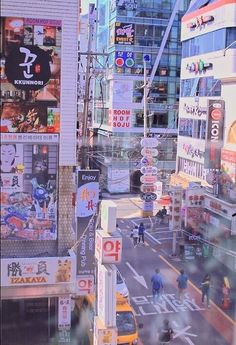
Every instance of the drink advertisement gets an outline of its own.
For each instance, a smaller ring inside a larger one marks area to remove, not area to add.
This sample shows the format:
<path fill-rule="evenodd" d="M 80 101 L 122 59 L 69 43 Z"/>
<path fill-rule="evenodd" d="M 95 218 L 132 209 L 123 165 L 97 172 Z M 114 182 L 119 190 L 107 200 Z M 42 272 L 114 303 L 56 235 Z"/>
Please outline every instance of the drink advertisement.
<path fill-rule="evenodd" d="M 40 19 L 11 17 L 7 18 L 2 18 L 3 35 L 1 37 L 1 100 L 2 104 L 1 113 L 1 121 L 0 128 L 1 132 L 18 133 L 60 133 L 60 91 L 61 57 L 61 20 Z"/>
<path fill-rule="evenodd" d="M 33 136 L 29 134 L 17 134 L 3 133 L 1 136 L 1 143 L 0 147 L 1 157 L 1 162 L 0 166 L 1 174 L 0 182 L 1 188 L 1 204 L 0 208 L 1 214 L 1 240 L 56 240 L 57 236 L 57 181 L 58 159 L 58 135 L 54 134 L 51 135 L 47 134 Z"/>
<path fill-rule="evenodd" d="M 96 215 L 98 206 L 99 198 L 99 170 L 79 170 L 78 173 L 77 204 L 77 238 L 80 242 L 78 246 L 77 253 L 77 274 L 81 276 L 86 275 L 94 275 L 95 265 L 94 250 L 95 252 L 95 242 L 96 220 Z"/>

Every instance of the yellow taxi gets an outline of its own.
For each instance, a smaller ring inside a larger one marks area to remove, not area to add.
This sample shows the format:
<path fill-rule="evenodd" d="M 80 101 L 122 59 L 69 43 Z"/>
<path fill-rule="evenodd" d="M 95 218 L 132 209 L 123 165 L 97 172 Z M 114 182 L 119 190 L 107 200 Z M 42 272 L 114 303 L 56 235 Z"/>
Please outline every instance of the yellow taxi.
<path fill-rule="evenodd" d="M 116 292 L 116 323 L 118 334 L 117 345 L 138 345 L 138 327 L 133 308 L 124 297 L 120 294 Z M 81 296 L 75 299 L 75 308 L 74 312 L 79 316 L 79 325 L 78 329 L 81 329 L 84 338 L 88 339 L 87 340 L 86 344 L 91 345 L 93 344 L 93 327 L 94 311 L 94 307 L 95 295 L 88 295 L 86 296 Z M 78 334 L 78 338 L 81 338 L 81 334 Z M 140 324 L 139 327 L 143 327 Z"/>

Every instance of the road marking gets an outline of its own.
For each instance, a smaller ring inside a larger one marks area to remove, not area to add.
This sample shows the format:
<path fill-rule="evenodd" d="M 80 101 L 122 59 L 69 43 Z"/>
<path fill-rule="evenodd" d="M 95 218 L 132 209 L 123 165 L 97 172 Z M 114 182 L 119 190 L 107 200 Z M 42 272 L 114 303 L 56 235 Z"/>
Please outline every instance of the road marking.
<path fill-rule="evenodd" d="M 235 321 L 231 318 L 223 311 L 211 300 L 210 299 L 210 304 L 214 306 L 217 310 L 220 313 L 231 323 L 235 326 L 236 326 L 236 321 Z M 170 267 L 178 274 L 180 274 L 180 272 L 168 261 L 161 255 L 159 255 L 160 259 L 163 261 Z M 190 280 L 189 283 L 199 294 L 201 294 L 201 290 L 196 287 Z"/>
<path fill-rule="evenodd" d="M 134 222 L 136 221 L 131 220 L 132 223 L 136 226 L 137 225 L 138 227 L 138 223 Z"/>
<path fill-rule="evenodd" d="M 158 252 L 153 248 L 150 249 L 154 252 Z"/>
<path fill-rule="evenodd" d="M 134 278 L 142 285 L 147 289 L 148 289 L 146 282 L 143 276 L 139 275 L 129 262 L 126 262 L 126 264 L 130 269 L 133 273 L 134 274 Z"/>
<path fill-rule="evenodd" d="M 150 237 L 153 241 L 159 244 L 161 244 L 161 242 L 154 237 L 148 232 L 146 232 L 146 235 Z"/>
<path fill-rule="evenodd" d="M 145 244 L 146 246 L 150 246 L 146 241 Z"/>

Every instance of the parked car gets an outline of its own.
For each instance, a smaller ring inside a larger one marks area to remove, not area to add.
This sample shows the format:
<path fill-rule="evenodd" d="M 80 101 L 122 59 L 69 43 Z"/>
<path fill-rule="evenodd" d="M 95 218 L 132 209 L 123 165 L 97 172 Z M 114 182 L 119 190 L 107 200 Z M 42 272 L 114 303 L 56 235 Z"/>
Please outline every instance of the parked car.
<path fill-rule="evenodd" d="M 129 301 L 127 302 L 130 302 L 129 293 L 129 291 L 125 282 L 125 280 L 122 276 L 119 270 L 117 268 L 117 278 L 116 291 L 119 293 Z"/>

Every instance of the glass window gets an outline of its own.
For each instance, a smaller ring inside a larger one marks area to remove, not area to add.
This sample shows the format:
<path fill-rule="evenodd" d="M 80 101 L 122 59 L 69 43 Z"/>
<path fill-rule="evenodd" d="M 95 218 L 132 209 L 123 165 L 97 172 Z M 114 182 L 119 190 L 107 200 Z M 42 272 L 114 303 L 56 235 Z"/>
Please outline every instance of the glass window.
<path fill-rule="evenodd" d="M 200 96 L 202 97 L 207 96 L 220 96 L 221 94 L 221 81 L 213 78 L 214 77 L 197 77 L 199 78 L 181 80 L 181 97 Z"/>
<path fill-rule="evenodd" d="M 236 27 L 232 27 L 234 28 L 227 28 L 226 35 L 226 47 L 227 47 L 231 44 L 236 40 Z M 231 46 L 233 47 L 232 48 L 236 49 L 234 48 L 236 48 L 236 44 L 235 44 Z"/>

